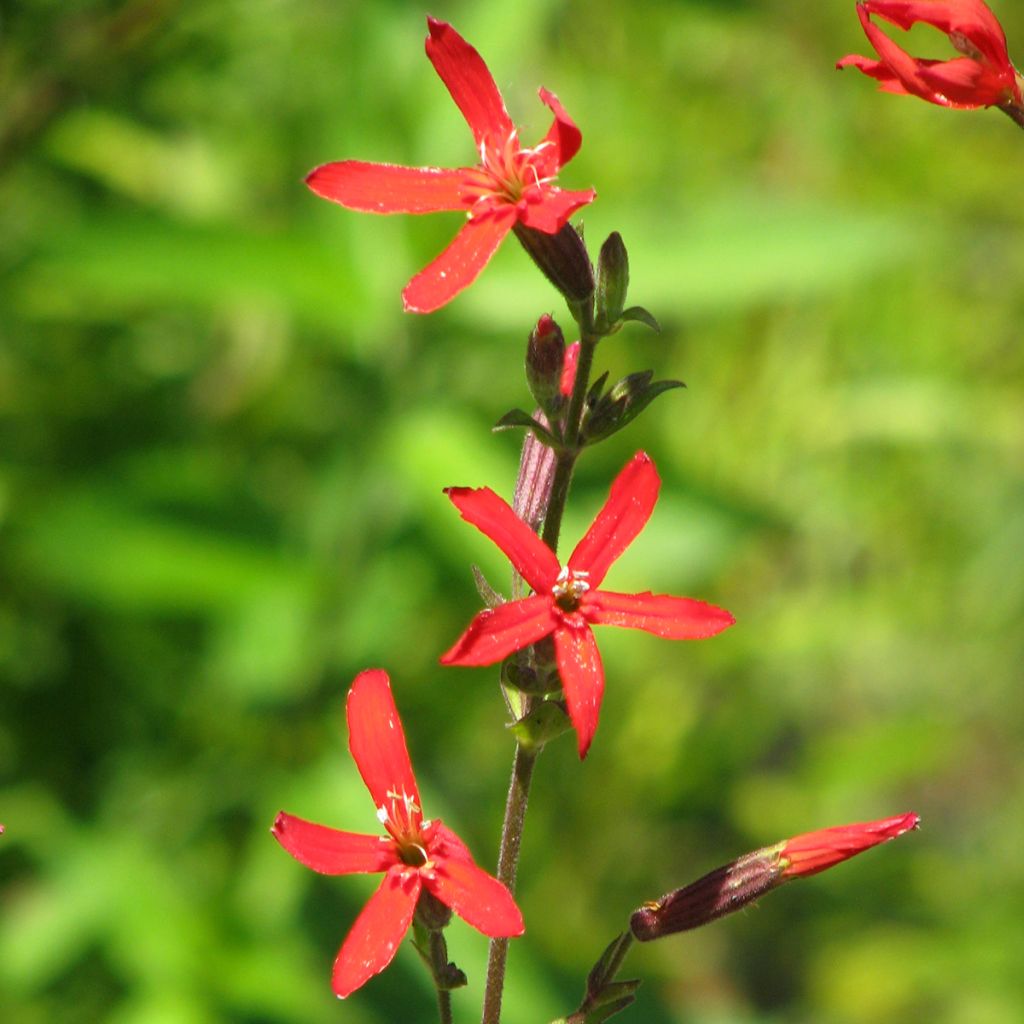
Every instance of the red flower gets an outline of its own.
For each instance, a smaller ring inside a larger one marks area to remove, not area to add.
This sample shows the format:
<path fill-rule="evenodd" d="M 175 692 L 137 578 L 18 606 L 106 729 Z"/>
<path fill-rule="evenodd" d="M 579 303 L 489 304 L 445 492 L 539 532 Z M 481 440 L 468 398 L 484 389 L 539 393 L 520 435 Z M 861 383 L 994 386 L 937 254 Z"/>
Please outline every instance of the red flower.
<path fill-rule="evenodd" d="M 551 634 L 570 717 L 577 731 L 579 756 L 584 757 L 596 730 L 604 685 L 603 669 L 591 625 L 608 624 L 640 629 L 671 639 L 705 638 L 719 633 L 735 621 L 727 611 L 693 599 L 646 593 L 627 595 L 598 589 L 613 562 L 622 554 L 651 517 L 661 483 L 653 463 L 645 453 L 638 452 L 613 482 L 607 501 L 563 568 L 555 555 L 497 494 L 489 489 L 449 488 L 446 492 L 465 518 L 496 543 L 535 592 L 529 597 L 480 612 L 452 648 L 441 657 L 442 664 L 472 666 L 488 665 Z"/>
<path fill-rule="evenodd" d="M 780 850 L 780 862 L 783 867 L 782 875 L 784 879 L 813 875 L 883 842 L 893 839 L 919 826 L 920 817 L 912 812 L 876 821 L 828 828 L 801 835 L 785 841 Z"/>
<path fill-rule="evenodd" d="M 566 398 L 570 397 L 574 388 L 581 344 L 578 339 L 566 347 L 564 356 L 563 369 L 560 381 L 560 393 Z"/>
<path fill-rule="evenodd" d="M 837 68 L 853 66 L 879 81 L 881 90 L 893 93 L 914 95 L 938 105 L 954 108 L 974 108 L 1022 102 L 1021 81 L 1009 59 L 1004 31 L 995 16 L 982 0 L 866 0 L 856 6 L 865 33 L 879 55 L 879 60 L 849 54 L 837 63 Z M 916 22 L 924 22 L 947 34 L 953 46 L 964 56 L 944 61 L 912 58 L 869 19 L 875 14 L 907 31 Z"/>
<path fill-rule="evenodd" d="M 470 127 L 481 161 L 472 168 L 443 169 L 432 167 L 416 168 L 348 160 L 325 164 L 313 170 L 305 180 L 316 194 L 354 210 L 383 214 L 465 210 L 468 218 L 451 244 L 407 285 L 402 294 L 406 311 L 428 313 L 447 303 L 475 280 L 507 233 L 518 223 L 546 234 L 555 234 L 575 211 L 595 199 L 595 190 L 563 191 L 554 185 L 558 171 L 578 152 L 582 136 L 555 96 L 542 87 L 538 95 L 556 117 L 545 138 L 534 149 L 523 148 L 495 83 L 479 53 L 448 24 L 428 17 L 427 55 Z"/>
<path fill-rule="evenodd" d="M 792 879 L 814 874 L 917 827 L 920 820 L 916 813 L 907 813 L 878 821 L 840 826 L 805 834 L 747 854 L 691 883 L 637 909 L 630 918 L 631 932 L 640 941 L 649 941 L 698 927 L 738 910 Z"/>
<path fill-rule="evenodd" d="M 388 836 L 355 834 L 323 826 L 280 812 L 271 831 L 285 849 L 300 862 L 323 874 L 386 873 L 382 883 L 363 909 L 341 947 L 333 967 L 333 990 L 343 999 L 388 965 L 412 920 L 421 890 L 426 890 L 481 932 L 492 937 L 520 936 L 525 931 L 522 916 L 507 888 L 476 865 L 463 842 L 437 819 L 425 821 L 401 723 L 391 693 L 388 675 L 382 670 L 367 670 L 357 676 L 348 695 L 349 748 L 377 808 L 377 815 Z"/>

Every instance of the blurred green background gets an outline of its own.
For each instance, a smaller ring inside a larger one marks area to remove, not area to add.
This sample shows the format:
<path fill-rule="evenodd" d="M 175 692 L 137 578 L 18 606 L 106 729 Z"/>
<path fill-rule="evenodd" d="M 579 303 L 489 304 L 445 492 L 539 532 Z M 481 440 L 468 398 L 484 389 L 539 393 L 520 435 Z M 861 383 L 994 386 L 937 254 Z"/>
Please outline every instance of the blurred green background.
<path fill-rule="evenodd" d="M 470 562 L 501 584 L 508 571 L 493 546 L 458 520 L 440 488 L 484 484 L 510 495 L 520 438 L 487 430 L 508 407 L 527 404 L 521 370 L 526 333 L 542 311 L 566 318 L 552 290 L 510 241 L 470 292 L 430 318 L 402 314 L 399 290 L 454 234 L 459 217 L 368 218 L 313 198 L 301 179 L 314 164 L 346 157 L 449 166 L 473 161 L 472 137 L 422 53 L 425 8 L 407 1 L 4 0 L 0 8 L 0 822 L 0 1003 L 5 1024 L 432 1021 L 427 974 L 406 944 L 388 972 L 342 1005 L 329 992 L 329 963 L 375 878 L 322 879 L 287 857 L 267 833 L 279 808 L 346 829 L 375 831 L 372 807 L 345 749 L 343 693 L 362 667 L 389 669 L 427 803 L 492 866 L 511 752 L 493 670 L 442 670 L 435 661 L 478 609 Z M 512 952 L 506 1024 L 541 1024 L 577 1005 L 585 971 L 634 907 L 749 849 L 816 827 L 918 810 L 923 830 L 701 931 L 635 949 L 626 968 L 646 981 L 625 1020 L 695 1024 L 927 1021 L 933 1024 L 1017 1024 L 1024 1015 L 1024 801 L 1022 797 L 1024 552 L 1024 135 L 998 112 L 957 113 L 885 94 L 835 59 L 867 50 L 851 2 L 436 2 L 429 13 L 451 21 L 486 57 L 528 144 L 548 129 L 536 86 L 554 89 L 583 130 L 584 147 L 561 181 L 600 192 L 583 219 L 592 245 L 617 228 L 632 254 L 633 294 L 663 321 L 661 337 L 632 326 L 601 348 L 598 367 L 620 374 L 647 367 L 689 383 L 581 463 L 565 537 L 572 544 L 602 501 L 612 474 L 641 446 L 655 457 L 665 484 L 651 525 L 611 572 L 610 586 L 696 595 L 731 608 L 740 624 L 713 642 L 680 645 L 612 629 L 599 634 L 609 678 L 600 731 L 584 766 L 567 739 L 542 756 L 519 877 L 529 934 Z M 459 1020 L 478 1016 L 485 941 L 457 922 L 450 943 L 472 986 L 454 998 Z M 1004 0 L 996 5 L 1018 57 L 1024 57 L 1024 10 Z M 914 30 L 922 54 L 949 52 L 937 33 Z"/>

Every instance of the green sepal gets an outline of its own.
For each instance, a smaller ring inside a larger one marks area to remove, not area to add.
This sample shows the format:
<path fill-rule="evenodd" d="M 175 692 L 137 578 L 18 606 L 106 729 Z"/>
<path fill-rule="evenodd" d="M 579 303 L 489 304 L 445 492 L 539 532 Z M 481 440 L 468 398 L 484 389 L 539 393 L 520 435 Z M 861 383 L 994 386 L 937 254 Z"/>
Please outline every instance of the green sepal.
<path fill-rule="evenodd" d="M 652 381 L 653 372 L 648 370 L 632 374 L 619 381 L 592 406 L 584 421 L 581 434 L 587 444 L 606 438 L 621 429 L 633 420 L 657 397 L 664 392 L 686 386 L 683 382 L 675 380 Z"/>
<path fill-rule="evenodd" d="M 628 932 L 623 932 L 610 942 L 588 974 L 586 985 L 587 1001 L 593 1001 L 610 984 L 624 955 L 624 951 L 633 943 L 632 935 Z"/>
<path fill-rule="evenodd" d="M 479 567 L 475 564 L 470 566 L 477 590 L 486 608 L 492 609 L 507 602 L 504 596 L 492 587 Z"/>
<path fill-rule="evenodd" d="M 635 994 L 629 994 L 614 1002 L 594 1007 L 586 1011 L 574 1013 L 567 1019 L 566 1024 L 601 1024 L 632 1004 L 636 998 Z M 640 985 L 639 980 L 635 984 Z"/>
<path fill-rule="evenodd" d="M 628 255 L 620 234 L 612 231 L 601 248 L 598 261 L 598 273 L 596 291 L 596 328 L 603 333 L 608 333 L 619 321 L 623 313 L 628 288 L 629 276 Z"/>
<path fill-rule="evenodd" d="M 549 447 L 557 449 L 561 446 L 561 441 L 549 429 L 545 427 L 529 414 L 521 409 L 516 408 L 511 410 L 502 416 L 492 428 L 494 432 L 518 428 L 525 428 L 532 431 L 539 441 Z"/>
<path fill-rule="evenodd" d="M 528 715 L 520 718 L 509 727 L 520 745 L 528 749 L 538 751 L 549 742 L 572 729 L 572 723 L 563 705 L 557 701 L 545 700 L 537 704 Z"/>
<path fill-rule="evenodd" d="M 638 322 L 647 326 L 659 334 L 662 331 L 660 325 L 655 317 L 647 310 L 643 307 L 639 306 L 633 306 L 623 311 L 616 322 L 616 329 L 623 324 L 627 322 Z"/>
<path fill-rule="evenodd" d="M 436 970 L 430 951 L 430 938 L 431 932 L 416 915 L 413 920 L 413 937 L 412 944 L 430 972 L 436 988 L 440 991 L 451 991 L 468 986 L 468 977 L 456 964 L 447 960 L 447 944 L 442 940 L 444 966 Z"/>
<path fill-rule="evenodd" d="M 523 693 L 535 696 L 542 696 L 561 689 L 561 683 L 557 673 L 543 667 L 538 668 L 528 663 L 521 663 L 516 653 L 506 659 L 502 666 L 501 675 L 503 685 L 514 688 Z"/>
<path fill-rule="evenodd" d="M 585 408 L 593 408 L 597 403 L 609 375 L 608 370 L 602 374 L 591 384 L 585 397 Z"/>

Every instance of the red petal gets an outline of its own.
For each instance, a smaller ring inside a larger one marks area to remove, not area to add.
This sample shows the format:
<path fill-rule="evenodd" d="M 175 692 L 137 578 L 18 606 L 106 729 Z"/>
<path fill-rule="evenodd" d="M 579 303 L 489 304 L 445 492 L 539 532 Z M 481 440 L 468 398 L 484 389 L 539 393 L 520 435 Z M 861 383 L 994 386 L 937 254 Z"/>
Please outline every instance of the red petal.
<path fill-rule="evenodd" d="M 596 191 L 592 189 L 584 191 L 565 191 L 547 185 L 543 190 L 541 201 L 528 202 L 524 209 L 519 210 L 519 220 L 526 226 L 552 235 L 562 228 L 572 213 L 596 199 Z"/>
<path fill-rule="evenodd" d="M 734 617 L 725 609 L 694 599 L 654 594 L 647 592 L 632 595 L 601 591 L 589 591 L 581 602 L 580 612 L 593 624 L 612 625 L 643 630 L 668 639 L 700 639 L 714 636 L 735 623 Z"/>
<path fill-rule="evenodd" d="M 310 822 L 280 811 L 271 830 L 273 835 L 292 856 L 315 871 L 325 874 L 336 875 L 385 871 L 399 861 L 391 841 L 380 836 L 350 833 Z"/>
<path fill-rule="evenodd" d="M 548 546 L 517 516 L 509 504 L 489 488 L 477 488 L 451 487 L 444 490 L 460 513 L 463 519 L 475 526 L 498 546 L 509 559 L 516 570 L 536 592 L 550 591 L 560 571 L 558 559 Z"/>
<path fill-rule="evenodd" d="M 465 206 L 462 200 L 465 171 L 460 169 L 419 168 L 355 161 L 350 160 L 325 164 L 314 169 L 305 179 L 308 186 L 318 195 L 353 210 L 382 214 L 403 213 L 418 214 L 461 209 Z"/>
<path fill-rule="evenodd" d="M 891 69 L 885 63 L 859 55 L 852 54 L 844 57 L 837 61 L 835 67 L 840 70 L 851 66 L 856 68 L 866 75 L 880 81 L 882 90 L 906 95 L 907 91 Z"/>
<path fill-rule="evenodd" d="M 581 146 L 582 138 L 581 132 L 566 112 L 556 95 L 541 87 L 539 94 L 542 101 L 555 114 L 555 119 L 545 137 L 537 148 L 539 159 L 535 165 L 542 177 L 553 176 L 575 156 Z"/>
<path fill-rule="evenodd" d="M 880 29 L 871 22 L 863 6 L 858 6 L 858 15 L 865 33 L 884 63 L 888 66 L 907 92 L 938 105 L 949 106 L 948 102 L 920 79 L 918 62 L 897 45 Z"/>
<path fill-rule="evenodd" d="M 830 867 L 876 845 L 897 837 L 919 826 L 920 817 L 912 812 L 877 821 L 859 823 L 824 829 L 798 836 L 785 842 L 781 852 L 782 859 L 789 862 L 783 873 L 786 878 L 811 875 Z"/>
<path fill-rule="evenodd" d="M 473 862 L 473 857 L 467 846 L 455 833 L 440 822 L 437 822 L 437 831 L 429 850 L 430 856 L 446 859 L 458 859 Z"/>
<path fill-rule="evenodd" d="M 468 220 L 447 248 L 425 268 L 411 279 L 402 294 L 405 311 L 423 313 L 432 312 L 447 303 L 476 279 L 512 226 L 517 216 L 515 206 L 507 205 L 498 208 L 490 214 Z"/>
<path fill-rule="evenodd" d="M 567 398 L 571 396 L 574 387 L 581 343 L 577 340 L 570 344 L 565 350 L 563 366 L 559 389 L 562 396 Z"/>
<path fill-rule="evenodd" d="M 657 499 L 660 486 L 660 479 L 653 463 L 645 452 L 638 452 L 623 469 L 612 484 L 609 497 L 588 531 L 576 547 L 569 559 L 568 569 L 588 572 L 590 588 L 597 588 L 603 580 L 609 568 L 635 538 L 649 519 Z"/>
<path fill-rule="evenodd" d="M 405 867 L 397 867 L 388 872 L 380 886 L 364 907 L 343 943 L 334 963 L 332 983 L 335 994 L 340 998 L 346 997 L 388 966 L 395 954 L 398 946 L 410 926 L 422 883 L 418 872 Z"/>
<path fill-rule="evenodd" d="M 460 36 L 449 24 L 427 17 L 429 34 L 425 44 L 426 54 L 471 128 L 478 148 L 488 139 L 492 145 L 501 146 L 514 132 L 514 126 L 506 110 L 500 93 L 485 63 L 477 51 Z"/>
<path fill-rule="evenodd" d="M 523 934 L 525 927 L 521 913 L 508 889 L 501 883 L 472 862 L 457 859 L 438 861 L 435 872 L 425 874 L 424 885 L 430 892 L 472 926 L 484 934 L 493 937 L 511 937 Z"/>
<path fill-rule="evenodd" d="M 988 56 L 997 55 L 1001 50 L 1002 60 L 1008 60 L 1006 48 L 1005 34 L 1001 25 L 991 10 L 980 0 L 946 0 L 942 2 L 915 0 L 870 0 L 862 5 L 868 13 L 878 15 L 907 31 L 915 22 L 926 22 L 947 35 L 956 32 L 968 38 L 976 47 Z"/>
<path fill-rule="evenodd" d="M 603 666 L 593 633 L 588 627 L 572 628 L 562 626 L 554 632 L 554 642 L 557 662 L 564 689 L 569 715 L 577 732 L 579 758 L 585 757 L 597 727 L 604 686 Z"/>
<path fill-rule="evenodd" d="M 403 729 L 392 695 L 388 675 L 382 670 L 366 670 L 357 676 L 348 694 L 347 715 L 349 730 L 349 747 L 358 769 L 372 797 L 376 808 L 390 807 L 395 794 L 405 794 L 421 807 L 418 791 L 407 748 Z"/>
<path fill-rule="evenodd" d="M 492 664 L 551 633 L 557 622 L 551 595 L 533 595 L 521 600 L 507 603 L 481 612 L 475 617 L 466 631 L 446 653 L 441 656 L 440 662 L 445 665 L 480 666 Z"/>
<path fill-rule="evenodd" d="M 921 81 L 937 94 L 945 97 L 951 106 L 970 109 L 975 107 L 990 106 L 1006 102 L 1014 88 L 1012 73 L 1010 79 L 998 73 L 989 65 L 981 63 L 966 57 L 929 65 L 919 61 L 918 73 Z"/>

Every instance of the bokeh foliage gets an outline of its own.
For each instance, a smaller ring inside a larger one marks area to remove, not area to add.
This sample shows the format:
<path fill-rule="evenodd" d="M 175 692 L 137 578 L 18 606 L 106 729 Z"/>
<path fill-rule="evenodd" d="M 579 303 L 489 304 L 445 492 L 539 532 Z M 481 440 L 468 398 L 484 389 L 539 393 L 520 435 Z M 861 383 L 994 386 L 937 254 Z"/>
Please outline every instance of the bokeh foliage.
<path fill-rule="evenodd" d="M 373 881 L 320 879 L 287 858 L 266 832 L 277 809 L 368 832 L 373 812 L 345 750 L 343 692 L 360 668 L 389 668 L 431 815 L 442 815 L 491 864 L 510 756 L 493 670 L 441 670 L 435 660 L 479 607 L 467 566 L 476 560 L 497 585 L 508 571 L 489 543 L 459 522 L 440 488 L 481 483 L 510 494 L 518 441 L 487 429 L 504 410 L 526 402 L 520 365 L 530 321 L 559 303 L 512 243 L 471 291 L 429 319 L 402 315 L 398 290 L 453 234 L 458 217 L 376 219 L 347 213 L 309 196 L 300 179 L 317 162 L 349 156 L 428 165 L 470 162 L 471 138 L 422 54 L 423 8 L 401 0 L 79 0 L 0 3 L 0 817 L 0 998 L 5 1024 L 381 1021 L 434 1019 L 425 972 L 407 947 L 387 974 L 341 1006 L 329 994 L 329 962 Z M 598 365 L 622 373 L 645 367 L 689 383 L 582 462 L 565 536 L 572 543 L 601 501 L 612 473 L 640 446 L 654 455 L 665 484 L 652 524 L 612 572 L 610 585 L 697 595 L 731 608 L 740 625 L 712 643 L 674 644 L 612 630 L 600 634 L 609 680 L 601 727 L 585 766 L 566 740 L 542 757 L 519 877 L 530 937 L 513 948 L 507 1024 L 541 1023 L 575 1006 L 585 971 L 634 906 L 746 850 L 811 828 L 917 809 L 924 830 L 707 929 L 635 951 L 628 965 L 646 981 L 630 1020 L 700 1024 L 926 1020 L 935 1024 L 1016 1024 L 1022 1013 L 1024 646 L 1024 206 L 1019 195 L 1024 136 L 998 112 L 957 113 L 883 95 L 833 60 L 864 45 L 851 2 L 437 2 L 429 13 L 452 21 L 485 55 L 528 142 L 548 127 L 535 87 L 553 88 L 584 131 L 584 147 L 563 180 L 600 192 L 584 223 L 593 244 L 617 228 L 631 250 L 634 292 L 665 325 L 660 338 L 631 327 L 601 348 Z M 461 1020 L 477 1014 L 485 943 L 458 923 L 451 944 L 473 987 L 455 1000 Z M 1024 60 L 1024 12 L 999 2 L 1013 51 Z M 942 56 L 942 40 L 915 30 L 912 39 Z"/>

